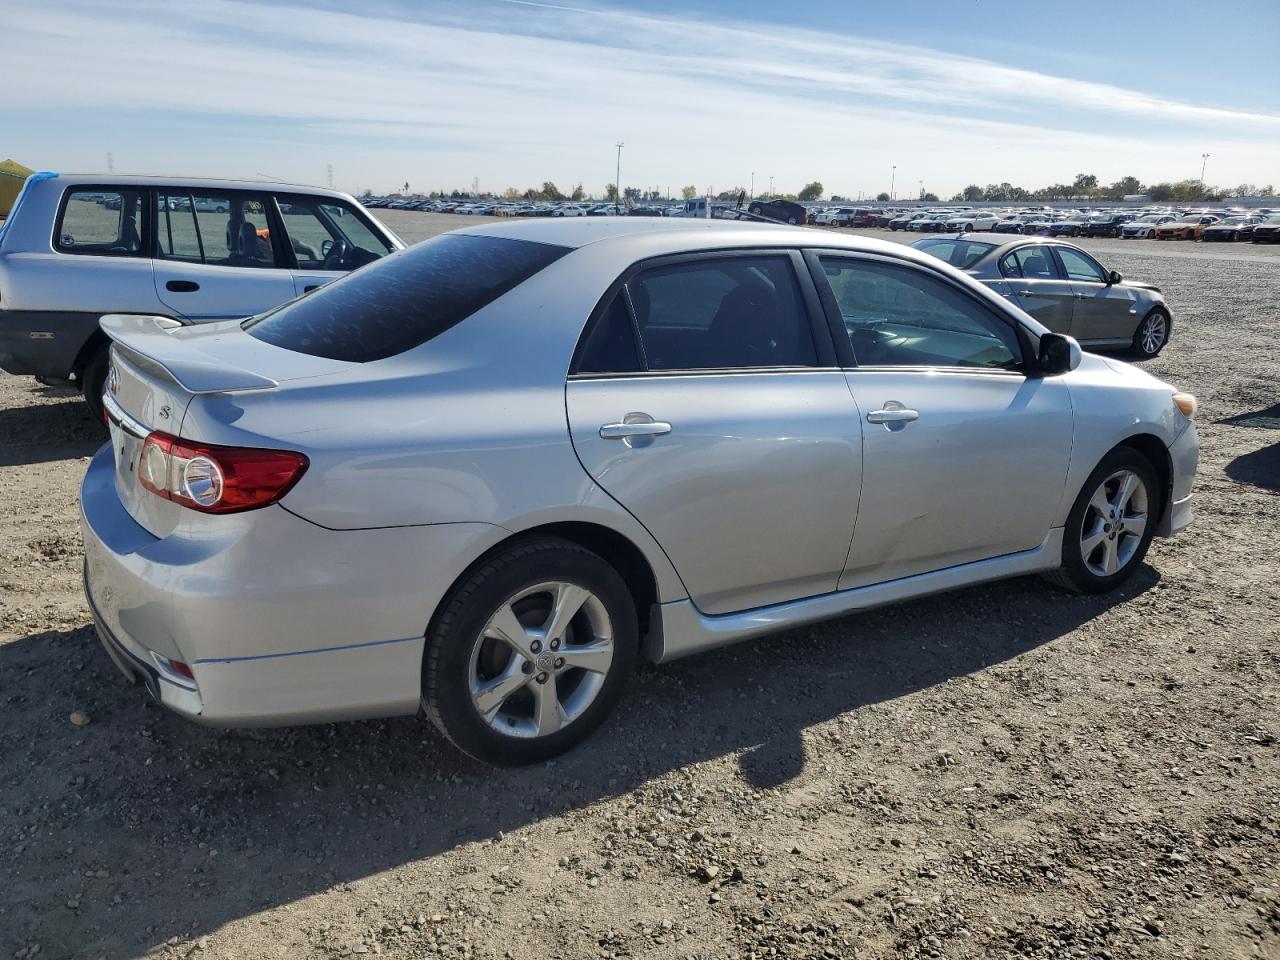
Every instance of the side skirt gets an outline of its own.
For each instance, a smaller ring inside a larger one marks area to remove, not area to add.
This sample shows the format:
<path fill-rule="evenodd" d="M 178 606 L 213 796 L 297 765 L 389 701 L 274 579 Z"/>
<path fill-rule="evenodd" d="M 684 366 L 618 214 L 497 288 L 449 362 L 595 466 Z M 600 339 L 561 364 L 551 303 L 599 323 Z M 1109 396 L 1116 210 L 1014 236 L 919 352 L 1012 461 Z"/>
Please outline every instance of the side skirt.
<path fill-rule="evenodd" d="M 665 662 L 786 629 L 839 617 L 853 612 L 973 585 L 1053 569 L 1060 566 L 1063 530 L 1054 527 L 1041 545 L 1034 549 L 881 583 L 731 614 L 710 616 L 700 613 L 689 599 L 654 605 L 652 625 L 642 647 L 642 654 L 654 662 Z"/>

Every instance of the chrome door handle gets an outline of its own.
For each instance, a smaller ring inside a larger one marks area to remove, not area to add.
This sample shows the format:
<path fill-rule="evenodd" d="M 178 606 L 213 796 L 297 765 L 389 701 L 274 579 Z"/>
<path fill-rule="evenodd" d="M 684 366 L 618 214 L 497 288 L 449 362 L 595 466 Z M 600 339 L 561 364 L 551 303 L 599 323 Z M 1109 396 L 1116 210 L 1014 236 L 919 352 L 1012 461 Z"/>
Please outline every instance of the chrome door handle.
<path fill-rule="evenodd" d="M 866 418 L 868 422 L 875 424 L 884 424 L 905 423 L 917 420 L 919 416 L 918 411 L 898 406 L 872 411 L 867 414 Z"/>
<path fill-rule="evenodd" d="M 672 424 L 665 422 L 655 421 L 647 422 L 621 422 L 602 425 L 599 430 L 599 436 L 603 439 L 625 439 L 640 437 L 651 437 L 668 434 L 672 431 Z"/>
<path fill-rule="evenodd" d="M 1033 296 L 1033 291 L 1026 289 L 1022 290 L 1016 291 L 1017 296 Z"/>

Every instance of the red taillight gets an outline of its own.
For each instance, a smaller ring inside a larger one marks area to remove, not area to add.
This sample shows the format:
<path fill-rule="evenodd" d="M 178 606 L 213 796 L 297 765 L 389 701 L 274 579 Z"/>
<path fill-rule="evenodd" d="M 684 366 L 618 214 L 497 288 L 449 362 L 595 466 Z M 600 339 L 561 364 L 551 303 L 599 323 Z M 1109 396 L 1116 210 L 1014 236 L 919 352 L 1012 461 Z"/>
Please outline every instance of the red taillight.
<path fill-rule="evenodd" d="M 280 450 L 232 447 L 184 441 L 162 432 L 153 432 L 145 439 L 137 467 L 139 480 L 144 488 L 168 500 L 198 511 L 209 513 L 231 513 L 266 506 L 284 496 L 306 470 L 309 462 L 303 454 Z"/>

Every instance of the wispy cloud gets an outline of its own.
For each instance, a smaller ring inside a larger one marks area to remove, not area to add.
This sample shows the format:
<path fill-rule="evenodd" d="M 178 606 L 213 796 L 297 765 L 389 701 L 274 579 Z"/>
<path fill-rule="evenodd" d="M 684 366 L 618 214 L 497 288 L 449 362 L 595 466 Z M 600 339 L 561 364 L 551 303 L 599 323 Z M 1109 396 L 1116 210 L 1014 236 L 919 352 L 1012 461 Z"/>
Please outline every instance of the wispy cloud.
<path fill-rule="evenodd" d="M 637 183 L 744 181 L 752 169 L 773 173 L 783 182 L 817 175 L 833 189 L 880 188 L 886 166 L 900 162 L 908 178 L 950 189 L 977 177 L 1042 182 L 1088 167 L 1106 175 L 1187 176 L 1187 170 L 1155 170 L 1170 150 L 1187 165 L 1207 141 L 1245 176 L 1259 176 L 1280 135 L 1280 115 L 1193 103 L 1104 83 L 1053 76 L 941 51 L 814 31 L 657 17 L 627 11 L 510 0 L 465 6 L 391 7 L 361 13 L 217 0 L 190 6 L 126 0 L 106 6 L 84 0 L 56 4 L 18 0 L 7 5 L 6 75 L 25 95 L 19 140 L 32 147 L 48 136 L 67 148 L 66 112 L 93 109 L 122 117 L 155 167 L 199 159 L 144 118 L 204 117 L 219 147 L 202 155 L 223 162 L 240 154 L 245 166 L 316 170 L 316 157 L 289 155 L 287 140 L 304 149 L 322 148 L 370 180 L 395 176 L 411 161 L 447 186 L 481 176 L 490 186 L 549 178 L 598 180 L 614 138 L 626 138 L 628 167 Z M 279 126 L 265 144 L 262 124 Z"/>

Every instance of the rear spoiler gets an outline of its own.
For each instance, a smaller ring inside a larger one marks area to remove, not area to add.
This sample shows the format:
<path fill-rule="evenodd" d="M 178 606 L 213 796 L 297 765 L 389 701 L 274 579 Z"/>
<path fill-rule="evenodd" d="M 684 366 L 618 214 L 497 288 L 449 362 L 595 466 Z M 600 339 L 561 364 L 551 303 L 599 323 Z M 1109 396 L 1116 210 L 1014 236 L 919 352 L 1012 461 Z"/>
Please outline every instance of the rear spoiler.
<path fill-rule="evenodd" d="M 150 366 L 158 367 L 181 387 L 192 395 L 240 392 L 270 389 L 279 386 L 277 381 L 228 364 L 224 361 L 205 352 L 189 339 L 173 334 L 187 328 L 168 317 L 112 314 L 101 317 L 100 326 L 109 338 L 129 355 L 140 358 Z"/>

